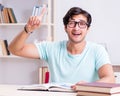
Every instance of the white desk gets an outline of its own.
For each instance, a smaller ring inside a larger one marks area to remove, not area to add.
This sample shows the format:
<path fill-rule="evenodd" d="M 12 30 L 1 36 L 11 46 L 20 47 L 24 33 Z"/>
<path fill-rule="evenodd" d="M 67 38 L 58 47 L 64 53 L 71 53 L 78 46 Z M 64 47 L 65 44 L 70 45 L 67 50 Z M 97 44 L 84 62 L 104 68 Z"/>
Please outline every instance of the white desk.
<path fill-rule="evenodd" d="M 73 93 L 61 92 L 54 92 L 40 91 L 26 91 L 16 90 L 22 86 L 20 85 L 0 85 L 0 96 L 76 96 L 77 93 Z"/>

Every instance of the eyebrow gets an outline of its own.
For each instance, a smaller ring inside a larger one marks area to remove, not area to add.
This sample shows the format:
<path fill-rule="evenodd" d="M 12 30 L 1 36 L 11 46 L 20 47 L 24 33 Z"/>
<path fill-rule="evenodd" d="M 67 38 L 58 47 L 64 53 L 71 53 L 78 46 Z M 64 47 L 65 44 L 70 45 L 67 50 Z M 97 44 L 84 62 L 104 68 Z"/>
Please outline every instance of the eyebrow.
<path fill-rule="evenodd" d="M 77 22 L 82 21 L 87 23 L 87 22 L 81 19 L 79 19 L 79 21 L 74 20 L 76 19 L 72 19 L 68 21 L 73 21 Z"/>
<path fill-rule="evenodd" d="M 71 18 L 70 17 L 69 21 L 72 20 L 70 21 L 75 21 L 75 19 Z M 87 22 L 87 21 L 80 19 L 77 20 L 82 21 Z"/>

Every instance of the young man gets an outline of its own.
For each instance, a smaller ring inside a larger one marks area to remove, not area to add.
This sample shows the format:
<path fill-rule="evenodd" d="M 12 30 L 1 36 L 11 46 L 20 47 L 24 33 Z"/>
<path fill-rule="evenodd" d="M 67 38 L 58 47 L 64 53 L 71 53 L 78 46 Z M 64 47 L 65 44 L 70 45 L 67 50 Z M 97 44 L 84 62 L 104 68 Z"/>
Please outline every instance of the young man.
<path fill-rule="evenodd" d="M 85 38 L 88 32 L 92 19 L 90 14 L 86 11 L 78 7 L 72 7 L 66 14 L 63 19 L 64 27 L 66 32 L 68 36 L 68 40 L 67 41 L 53 42 L 48 42 L 46 41 L 38 43 L 32 44 L 26 44 L 25 42 L 29 36 L 31 32 L 34 32 L 34 30 L 40 27 L 42 17 L 44 14 L 45 10 L 43 10 L 41 15 L 39 16 L 34 16 L 30 17 L 24 29 L 20 33 L 11 43 L 9 46 L 10 53 L 20 56 L 32 58 L 38 58 L 46 60 L 48 62 L 48 66 L 50 71 L 50 82 L 68 82 L 72 83 L 91 82 L 97 81 L 98 82 L 106 82 L 111 83 L 115 82 L 115 80 L 113 70 L 111 65 L 110 62 L 108 54 L 105 49 L 105 48 L 100 45 L 90 42 L 86 41 Z"/>

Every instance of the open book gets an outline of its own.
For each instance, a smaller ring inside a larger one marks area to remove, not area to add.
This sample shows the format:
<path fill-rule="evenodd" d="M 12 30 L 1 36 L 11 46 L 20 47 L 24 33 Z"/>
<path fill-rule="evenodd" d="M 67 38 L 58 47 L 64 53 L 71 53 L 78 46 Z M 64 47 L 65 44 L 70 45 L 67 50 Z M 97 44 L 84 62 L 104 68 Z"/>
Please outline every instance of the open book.
<path fill-rule="evenodd" d="M 58 92 L 56 91 L 61 92 L 76 92 L 71 88 L 71 84 L 72 85 L 74 84 L 64 83 L 65 84 L 59 83 L 48 83 L 44 84 L 37 84 L 24 86 L 20 88 L 19 89 L 19 90 L 23 90 L 34 91 L 55 91 Z"/>

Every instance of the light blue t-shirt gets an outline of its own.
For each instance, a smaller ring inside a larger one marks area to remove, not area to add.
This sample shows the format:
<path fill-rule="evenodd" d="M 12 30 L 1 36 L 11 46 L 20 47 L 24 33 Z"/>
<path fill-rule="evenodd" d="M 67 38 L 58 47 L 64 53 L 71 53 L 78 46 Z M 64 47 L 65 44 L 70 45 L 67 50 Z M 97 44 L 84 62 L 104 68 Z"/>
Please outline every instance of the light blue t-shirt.
<path fill-rule="evenodd" d="M 91 82 L 95 81 L 99 79 L 98 74 L 98 69 L 103 65 L 109 63 L 110 65 L 110 62 L 108 54 L 103 46 L 95 43 L 89 42 L 87 42 L 84 50 L 81 54 L 73 55 L 68 52 L 66 47 L 67 41 L 53 42 L 44 41 L 44 42 L 39 43 L 35 43 L 35 45 L 36 45 L 40 55 L 40 58 L 43 59 L 48 62 L 48 65 L 50 73 L 50 82 L 63 82 L 76 83 L 82 80 L 83 81 Z"/>

